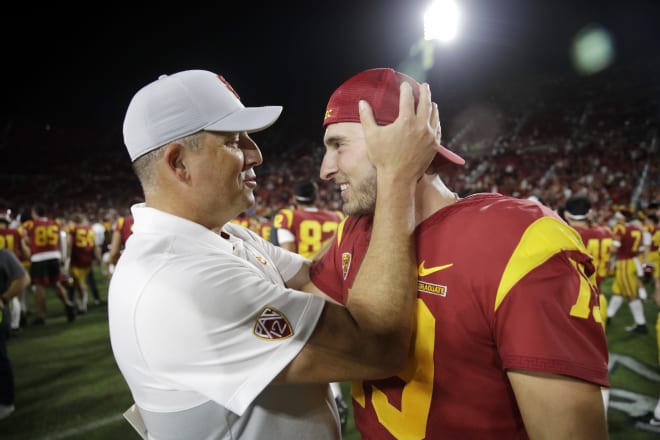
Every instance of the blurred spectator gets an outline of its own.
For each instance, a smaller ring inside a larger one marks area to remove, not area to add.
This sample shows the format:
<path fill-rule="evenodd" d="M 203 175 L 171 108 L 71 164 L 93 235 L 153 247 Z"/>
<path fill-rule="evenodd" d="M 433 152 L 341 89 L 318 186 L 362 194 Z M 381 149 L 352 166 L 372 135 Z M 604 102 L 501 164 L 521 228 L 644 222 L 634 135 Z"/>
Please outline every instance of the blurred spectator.
<path fill-rule="evenodd" d="M 292 209 L 285 208 L 278 211 L 273 220 L 273 226 L 277 231 L 277 243 L 282 247 L 311 259 L 321 250 L 324 244 L 333 237 L 338 225 L 344 217 L 342 211 L 332 211 L 318 207 L 318 187 L 314 181 L 302 180 L 295 184 L 292 200 L 294 205 Z"/>
<path fill-rule="evenodd" d="M 30 283 L 30 278 L 14 254 L 10 251 L 6 249 L 0 249 L 0 420 L 5 418 L 11 414 L 14 410 L 14 378 L 12 366 L 8 356 L 6 342 L 10 332 L 10 320 L 8 304 L 10 300 L 20 294 Z"/>
<path fill-rule="evenodd" d="M 37 204 L 33 207 L 30 220 L 25 221 L 21 226 L 26 232 L 26 238 L 29 243 L 31 252 L 31 270 L 30 275 L 36 288 L 37 316 L 33 322 L 34 325 L 42 325 L 46 323 L 46 287 L 53 287 L 57 295 L 64 305 L 68 322 L 75 320 L 75 306 L 69 299 L 63 285 L 64 277 L 62 271 L 63 262 L 65 257 L 60 250 L 60 232 L 63 226 L 47 216 L 45 206 Z"/>

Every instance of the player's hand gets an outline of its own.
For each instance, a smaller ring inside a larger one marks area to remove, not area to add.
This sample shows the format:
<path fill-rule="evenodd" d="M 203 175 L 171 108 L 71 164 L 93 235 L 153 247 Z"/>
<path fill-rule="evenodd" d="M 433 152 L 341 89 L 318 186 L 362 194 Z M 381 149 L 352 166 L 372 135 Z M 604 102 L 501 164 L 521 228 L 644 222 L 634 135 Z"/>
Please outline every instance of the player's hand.
<path fill-rule="evenodd" d="M 428 84 L 421 84 L 419 103 L 415 109 L 412 88 L 410 84 L 403 82 L 400 87 L 399 115 L 393 123 L 385 126 L 378 126 L 373 115 L 373 111 L 366 101 L 360 101 L 360 117 L 366 140 L 369 160 L 376 168 L 379 174 L 387 174 L 399 178 L 412 179 L 416 181 L 422 176 L 435 156 L 438 146 L 439 119 L 437 105 L 431 101 L 431 93 Z"/>

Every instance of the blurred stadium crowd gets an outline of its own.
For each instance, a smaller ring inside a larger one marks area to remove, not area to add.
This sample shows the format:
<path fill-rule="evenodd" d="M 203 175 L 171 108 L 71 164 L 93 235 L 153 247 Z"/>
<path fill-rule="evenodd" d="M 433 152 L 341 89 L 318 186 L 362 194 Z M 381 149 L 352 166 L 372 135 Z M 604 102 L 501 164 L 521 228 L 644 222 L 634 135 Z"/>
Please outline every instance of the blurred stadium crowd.
<path fill-rule="evenodd" d="M 617 68 L 592 76 L 549 76 L 512 84 L 470 103 L 461 103 L 441 112 L 444 144 L 467 159 L 465 167 L 447 167 L 442 178 L 463 196 L 478 192 L 497 192 L 522 198 L 535 197 L 554 209 L 560 208 L 570 196 L 586 195 L 593 204 L 597 222 L 605 224 L 618 209 L 643 210 L 652 202 L 660 199 L 659 178 L 660 79 L 633 69 Z M 90 221 L 103 220 L 110 222 L 127 212 L 129 203 L 142 195 L 122 144 L 119 126 L 103 133 L 88 127 L 43 126 L 43 122 L 15 119 L 6 122 L 0 148 L 6 158 L 0 174 L 0 211 L 11 210 L 12 216 L 24 215 L 36 202 L 45 205 L 50 217 L 66 219 L 77 212 L 85 214 Z M 257 137 L 264 156 L 264 164 L 258 168 L 257 206 L 247 215 L 257 222 L 267 222 L 277 210 L 290 204 L 292 188 L 297 180 L 310 179 L 319 182 L 320 208 L 341 209 L 339 193 L 331 183 L 319 181 L 318 172 L 323 152 L 321 131 L 317 139 L 295 138 L 290 129 L 276 125 Z"/>

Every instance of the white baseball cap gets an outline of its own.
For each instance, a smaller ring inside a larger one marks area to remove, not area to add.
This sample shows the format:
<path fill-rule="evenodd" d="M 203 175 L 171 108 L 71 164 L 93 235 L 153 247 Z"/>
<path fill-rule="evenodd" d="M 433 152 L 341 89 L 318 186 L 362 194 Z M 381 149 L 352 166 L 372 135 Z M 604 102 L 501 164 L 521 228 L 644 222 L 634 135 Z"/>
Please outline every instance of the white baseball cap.
<path fill-rule="evenodd" d="M 245 107 L 229 83 L 220 75 L 204 70 L 188 70 L 169 75 L 161 75 L 158 79 L 139 90 L 131 100 L 126 113 L 123 126 L 124 142 L 132 161 L 153 150 L 180 138 L 202 130 L 230 132 L 256 132 L 270 127 L 278 118 L 282 110 L 282 106 Z"/>

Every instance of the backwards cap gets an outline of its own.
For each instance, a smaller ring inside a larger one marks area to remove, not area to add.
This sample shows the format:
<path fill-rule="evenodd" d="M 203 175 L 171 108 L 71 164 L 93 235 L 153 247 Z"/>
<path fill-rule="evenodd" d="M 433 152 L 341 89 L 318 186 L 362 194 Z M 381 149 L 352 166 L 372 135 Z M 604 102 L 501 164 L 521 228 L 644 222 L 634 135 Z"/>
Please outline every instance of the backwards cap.
<path fill-rule="evenodd" d="M 314 182 L 310 181 L 299 181 L 294 188 L 294 196 L 296 201 L 300 203 L 306 203 L 308 204 L 313 202 L 316 200 L 317 192 L 317 186 Z"/>
<path fill-rule="evenodd" d="M 373 111 L 376 122 L 380 125 L 386 125 L 394 122 L 398 116 L 399 108 L 400 84 L 407 81 L 412 87 L 416 106 L 419 101 L 419 92 L 420 84 L 413 78 L 389 68 L 377 68 L 363 71 L 350 78 L 337 88 L 331 96 L 327 105 L 323 125 L 324 129 L 331 124 L 342 122 L 360 122 L 358 106 L 359 100 L 364 100 L 369 103 Z M 465 164 L 465 160 L 443 146 L 438 146 L 438 152 L 441 157 L 454 164 L 461 165 Z"/>
<path fill-rule="evenodd" d="M 282 106 L 250 107 L 246 108 L 241 102 L 239 97 L 228 82 L 221 76 L 211 72 L 202 70 L 189 70 L 169 75 L 163 75 L 137 92 L 130 102 L 125 117 L 123 127 L 124 142 L 132 161 L 151 151 L 180 138 L 202 130 L 230 132 L 254 132 L 266 129 L 277 120 L 282 110 Z"/>
<path fill-rule="evenodd" d="M 565 216 L 571 220 L 575 220 L 575 221 L 588 219 L 588 217 L 592 207 L 590 200 L 587 197 L 578 196 L 570 198 L 566 203 L 565 206 Z"/>

